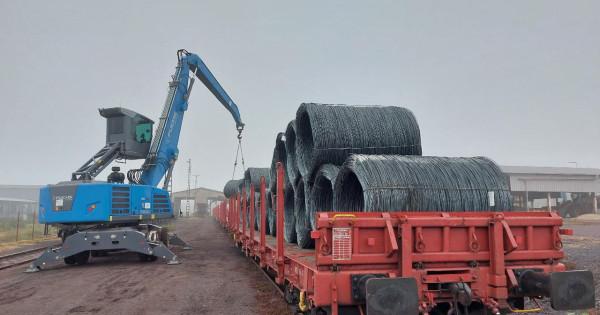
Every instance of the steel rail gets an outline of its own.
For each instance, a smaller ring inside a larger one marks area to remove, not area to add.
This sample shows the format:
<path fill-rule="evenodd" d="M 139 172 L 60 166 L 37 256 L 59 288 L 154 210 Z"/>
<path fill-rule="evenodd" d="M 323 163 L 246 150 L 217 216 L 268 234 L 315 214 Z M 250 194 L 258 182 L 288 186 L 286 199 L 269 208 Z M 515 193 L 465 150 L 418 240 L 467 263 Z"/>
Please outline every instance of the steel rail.
<path fill-rule="evenodd" d="M 0 256 L 0 270 L 2 270 L 34 261 L 37 257 L 37 255 L 32 255 L 35 253 L 40 253 L 44 251 L 49 247 L 60 245 L 59 243 L 53 243 L 46 246 L 33 248 L 13 253 L 7 254 Z M 27 258 L 19 260 L 15 262 L 11 261 L 12 260 L 22 256 L 28 257 Z M 10 263 L 5 264 L 6 260 Z"/>

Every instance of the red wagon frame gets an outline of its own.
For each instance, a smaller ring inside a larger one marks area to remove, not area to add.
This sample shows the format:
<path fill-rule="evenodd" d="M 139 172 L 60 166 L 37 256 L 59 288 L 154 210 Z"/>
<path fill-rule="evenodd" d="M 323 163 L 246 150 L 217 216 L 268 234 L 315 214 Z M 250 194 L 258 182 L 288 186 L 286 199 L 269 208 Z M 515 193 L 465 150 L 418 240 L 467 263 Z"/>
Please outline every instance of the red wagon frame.
<path fill-rule="evenodd" d="M 452 303 L 457 297 L 447 284 L 466 284 L 470 298 L 495 313 L 515 307 L 513 302 L 531 295 L 523 289 L 522 278 L 524 271 L 535 271 L 537 275 L 565 274 L 565 265 L 560 262 L 563 257 L 561 234 L 571 234 L 571 230 L 561 229 L 563 219 L 554 212 L 374 212 L 367 213 L 317 212 L 316 229 L 310 233 L 316 244 L 314 250 L 301 249 L 292 244 L 286 244 L 283 237 L 284 219 L 283 211 L 276 211 L 276 238 L 266 234 L 266 180 L 261 177 L 260 194 L 260 229 L 255 233 L 254 185 L 250 186 L 250 202 L 247 208 L 245 188 L 240 194 L 220 204 L 213 211 L 213 215 L 231 233 L 237 245 L 273 276 L 276 283 L 295 293 L 300 311 L 324 307 L 329 308 L 332 314 L 338 315 L 340 306 L 356 306 L 362 314 L 365 310 L 365 284 L 373 278 L 409 279 L 416 284 L 417 311 L 426 314 L 440 303 Z M 283 209 L 283 167 L 277 164 L 276 209 Z M 245 222 L 248 214 L 251 222 Z M 591 295 L 593 300 L 593 282 Z"/>

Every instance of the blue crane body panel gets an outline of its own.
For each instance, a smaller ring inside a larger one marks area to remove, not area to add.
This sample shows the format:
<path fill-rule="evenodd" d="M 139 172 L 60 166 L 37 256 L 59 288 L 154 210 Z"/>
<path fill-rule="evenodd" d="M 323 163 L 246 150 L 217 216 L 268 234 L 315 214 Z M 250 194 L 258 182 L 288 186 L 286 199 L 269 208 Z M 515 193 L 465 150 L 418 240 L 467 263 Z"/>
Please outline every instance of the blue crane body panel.
<path fill-rule="evenodd" d="M 168 192 L 162 189 L 146 185 L 136 185 L 100 182 L 68 182 L 45 186 L 40 191 L 40 201 L 39 224 L 77 223 L 136 222 L 146 220 L 173 217 L 173 211 Z"/>

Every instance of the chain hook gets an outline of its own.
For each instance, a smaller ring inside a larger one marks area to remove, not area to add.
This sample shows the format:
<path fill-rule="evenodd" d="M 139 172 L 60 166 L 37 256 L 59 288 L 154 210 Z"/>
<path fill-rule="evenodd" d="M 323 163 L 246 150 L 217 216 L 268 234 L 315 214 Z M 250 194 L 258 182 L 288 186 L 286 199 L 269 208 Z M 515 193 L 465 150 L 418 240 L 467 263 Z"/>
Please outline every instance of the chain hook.
<path fill-rule="evenodd" d="M 236 127 L 236 128 L 238 132 L 238 135 L 237 137 L 240 141 L 242 138 L 242 133 L 245 125 L 243 124 L 241 124 Z"/>
<path fill-rule="evenodd" d="M 234 179 L 238 163 L 238 159 L 241 154 L 242 172 L 245 172 L 245 163 L 243 154 L 242 143 L 242 133 L 244 128 L 244 124 L 239 124 L 236 128 L 238 132 L 238 137 L 237 135 L 238 140 L 238 144 L 234 164 L 232 176 L 232 179 Z"/>

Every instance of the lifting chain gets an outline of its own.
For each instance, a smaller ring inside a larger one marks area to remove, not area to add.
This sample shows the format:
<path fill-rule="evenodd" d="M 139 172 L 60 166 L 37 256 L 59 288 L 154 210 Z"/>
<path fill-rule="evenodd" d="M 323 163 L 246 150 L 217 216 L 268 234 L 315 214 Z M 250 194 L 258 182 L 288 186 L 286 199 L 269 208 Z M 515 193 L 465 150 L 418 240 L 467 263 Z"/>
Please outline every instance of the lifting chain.
<path fill-rule="evenodd" d="M 235 179 L 235 175 L 238 163 L 238 158 L 241 157 L 242 171 L 242 175 L 245 171 L 245 164 L 243 152 L 242 141 L 242 136 L 243 126 L 242 128 L 238 128 L 238 134 L 237 139 L 238 137 L 238 144 L 233 168 L 232 179 Z"/>

